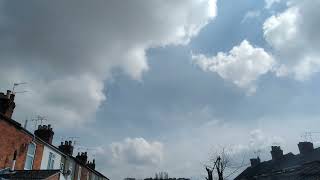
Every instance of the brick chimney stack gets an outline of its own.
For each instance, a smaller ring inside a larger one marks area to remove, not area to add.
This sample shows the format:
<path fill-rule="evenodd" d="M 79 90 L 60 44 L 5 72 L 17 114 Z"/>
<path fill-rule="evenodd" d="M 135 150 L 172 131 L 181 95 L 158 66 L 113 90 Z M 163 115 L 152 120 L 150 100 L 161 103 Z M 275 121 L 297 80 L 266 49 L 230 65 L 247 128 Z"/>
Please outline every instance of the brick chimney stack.
<path fill-rule="evenodd" d="M 54 133 L 52 129 L 50 123 L 47 127 L 47 125 L 39 125 L 37 130 L 35 130 L 34 134 L 41 139 L 46 142 L 50 144 L 52 144 L 53 137 Z"/>
<path fill-rule="evenodd" d="M 261 163 L 261 161 L 259 157 L 255 158 L 250 159 L 251 167 L 254 167 Z"/>
<path fill-rule="evenodd" d="M 14 101 L 15 95 L 16 94 L 14 94 L 9 90 L 8 89 L 6 94 L 4 93 L 0 93 L 0 113 L 1 113 L 5 116 L 9 118 L 11 118 L 14 111 L 15 107 L 16 106 Z"/>
<path fill-rule="evenodd" d="M 77 154 L 76 159 L 78 159 L 82 164 L 86 165 L 87 163 L 88 155 L 87 157 L 87 152 L 82 152 L 81 155 L 78 151 L 78 156 Z"/>
<path fill-rule="evenodd" d="M 313 143 L 309 142 L 299 142 L 298 146 L 300 154 L 305 155 L 306 155 L 314 150 L 314 148 Z"/>
<path fill-rule="evenodd" d="M 72 141 L 65 141 L 65 143 L 61 142 L 61 145 L 57 148 L 59 148 L 59 150 L 68 155 L 71 155 L 72 157 L 74 146 L 73 148 Z"/>
<path fill-rule="evenodd" d="M 270 147 L 273 149 L 271 151 L 272 159 L 273 160 L 275 161 L 281 159 L 283 156 L 283 150 L 279 147 L 281 146 L 274 146 Z"/>

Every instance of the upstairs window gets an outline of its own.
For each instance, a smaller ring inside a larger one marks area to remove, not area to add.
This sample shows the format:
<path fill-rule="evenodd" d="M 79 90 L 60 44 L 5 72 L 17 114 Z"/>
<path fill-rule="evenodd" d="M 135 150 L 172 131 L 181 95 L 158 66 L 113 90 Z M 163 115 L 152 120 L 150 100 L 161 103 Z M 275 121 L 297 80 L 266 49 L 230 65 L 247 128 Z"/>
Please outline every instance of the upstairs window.
<path fill-rule="evenodd" d="M 51 152 L 50 151 L 49 155 L 47 169 L 54 169 L 55 158 L 55 154 Z"/>
<path fill-rule="evenodd" d="M 34 158 L 35 154 L 36 146 L 32 141 L 28 146 L 28 149 L 26 158 L 25 165 L 24 169 L 27 170 L 32 170 Z"/>

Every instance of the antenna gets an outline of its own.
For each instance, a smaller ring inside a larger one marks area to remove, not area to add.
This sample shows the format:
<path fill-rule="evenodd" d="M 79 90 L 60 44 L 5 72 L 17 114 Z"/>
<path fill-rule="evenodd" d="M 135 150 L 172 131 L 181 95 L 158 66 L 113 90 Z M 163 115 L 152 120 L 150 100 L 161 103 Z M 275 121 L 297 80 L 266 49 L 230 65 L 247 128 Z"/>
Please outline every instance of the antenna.
<path fill-rule="evenodd" d="M 22 82 L 20 83 L 15 83 L 13 84 L 12 93 L 15 93 L 13 94 L 18 93 L 23 93 L 28 91 L 15 92 L 15 89 L 17 86 L 27 84 L 27 82 Z"/>
<path fill-rule="evenodd" d="M 34 123 L 35 129 L 36 129 L 39 122 L 41 123 L 38 125 L 42 125 L 43 123 L 43 121 L 47 121 L 46 117 L 44 116 L 42 116 L 38 115 L 38 117 L 37 115 L 35 119 L 34 117 L 31 121 L 35 122 Z"/>
<path fill-rule="evenodd" d="M 75 147 L 76 143 L 78 143 L 78 141 L 77 140 L 81 138 L 76 136 L 72 136 L 67 138 L 70 139 Z"/>
<path fill-rule="evenodd" d="M 313 142 L 314 140 L 315 133 L 316 134 L 320 134 L 320 132 L 314 132 L 308 131 L 304 133 L 301 135 L 301 138 L 305 141 Z"/>
<path fill-rule="evenodd" d="M 30 92 L 28 91 L 25 90 L 25 91 L 14 92 L 14 94 L 23 93 Z"/>

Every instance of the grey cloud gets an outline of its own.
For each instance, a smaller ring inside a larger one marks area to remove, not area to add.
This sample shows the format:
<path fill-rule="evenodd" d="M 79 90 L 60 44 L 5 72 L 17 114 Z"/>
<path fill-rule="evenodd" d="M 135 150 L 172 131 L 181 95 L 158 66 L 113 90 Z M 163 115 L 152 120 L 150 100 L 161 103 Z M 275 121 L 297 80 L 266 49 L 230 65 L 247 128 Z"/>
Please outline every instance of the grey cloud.
<path fill-rule="evenodd" d="M 10 0 L 2 2 L 1 6 L 3 10 L 0 14 L 0 35 L 1 71 L 11 68 L 16 68 L 18 72 L 10 71 L 11 76 L 1 82 L 12 83 L 18 81 L 27 81 L 31 84 L 28 89 L 32 92 L 25 99 L 18 101 L 25 114 L 31 113 L 36 108 L 34 104 L 40 104 L 43 108 L 38 109 L 58 123 L 69 124 L 80 122 L 84 122 L 88 119 L 93 119 L 92 115 L 106 98 L 104 94 L 104 81 L 112 78 L 112 72 L 117 68 L 134 79 L 141 80 L 142 76 L 149 68 L 145 51 L 152 47 L 165 46 L 171 44 L 185 44 L 201 30 L 215 15 L 215 0 L 163 1 L 105 1 L 101 0 L 89 1 L 80 0 L 74 1 L 37 1 L 19 2 Z M 67 115 L 58 115 L 56 110 L 62 110 Z"/>

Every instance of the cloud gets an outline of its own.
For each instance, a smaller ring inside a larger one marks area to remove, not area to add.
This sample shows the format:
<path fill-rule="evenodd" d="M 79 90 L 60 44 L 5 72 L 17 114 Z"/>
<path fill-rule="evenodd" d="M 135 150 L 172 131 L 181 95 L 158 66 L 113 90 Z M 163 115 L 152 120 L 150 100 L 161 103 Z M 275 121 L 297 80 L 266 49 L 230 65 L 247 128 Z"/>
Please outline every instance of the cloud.
<path fill-rule="evenodd" d="M 2 2 L 0 6 L 2 10 L 0 14 L 0 53 L 1 63 L 0 72 L 7 72 L 5 80 L 1 80 L 2 84 L 7 85 L 15 82 L 28 81 L 31 93 L 21 100 L 17 99 L 20 108 L 26 110 L 22 113 L 18 113 L 17 117 L 21 118 L 32 113 L 37 110 L 46 115 L 58 124 L 67 125 L 87 122 L 102 103 L 106 100 L 104 82 L 111 78 L 114 71 L 120 71 L 126 74 L 134 80 L 142 80 L 143 73 L 147 72 L 149 68 L 145 51 L 150 48 L 171 45 L 186 45 L 216 14 L 216 0 L 141 1 L 122 2 L 116 0 L 106 1 L 97 0 L 93 1 L 77 0 L 67 1 L 59 0 L 54 2 L 48 1 L 41 1 L 15 2 L 7 0 Z"/>
<path fill-rule="evenodd" d="M 260 151 L 269 147 L 272 145 L 276 145 L 283 144 L 284 142 L 284 140 L 280 137 L 276 136 L 272 136 L 268 135 L 263 131 L 260 129 L 255 129 L 250 132 L 249 149 L 253 149 L 256 151 Z"/>
<path fill-rule="evenodd" d="M 263 25 L 264 36 L 266 40 L 272 47 L 280 65 L 277 72 L 277 76 L 292 76 L 298 80 L 305 80 L 310 78 L 315 73 L 319 72 L 320 68 L 320 55 L 318 50 L 320 46 L 319 39 L 320 35 L 317 28 L 320 24 L 318 20 L 320 18 L 320 14 L 318 10 L 320 6 L 320 1 L 291 1 L 288 5 L 289 7 L 283 12 L 268 18 Z"/>
<path fill-rule="evenodd" d="M 256 89 L 255 81 L 261 76 L 272 70 L 273 66 L 275 62 L 272 56 L 261 48 L 252 46 L 246 39 L 240 45 L 232 48 L 228 53 L 220 52 L 215 56 L 211 57 L 207 57 L 201 54 L 199 55 L 193 55 L 192 57 L 196 64 L 200 66 L 204 71 L 215 72 L 221 77 L 226 80 L 230 81 L 239 87 L 246 89 L 248 93 L 253 93 Z"/>
<path fill-rule="evenodd" d="M 251 19 L 258 18 L 260 15 L 261 17 L 261 11 L 257 10 L 253 11 L 248 11 L 243 18 L 241 22 L 242 23 L 243 23 Z"/>
<path fill-rule="evenodd" d="M 156 142 L 148 142 L 143 138 L 127 138 L 122 142 L 116 142 L 111 144 L 112 158 L 116 159 L 114 160 L 119 160 L 123 162 L 128 163 L 132 165 L 156 165 L 161 163 L 163 158 L 163 144 L 159 142 L 155 141 Z"/>
<path fill-rule="evenodd" d="M 140 137 L 138 138 L 127 138 L 121 141 L 113 142 L 108 146 L 102 146 L 93 148 L 92 154 L 93 153 L 95 157 L 100 157 L 96 159 L 98 166 L 106 173 L 108 177 L 115 179 L 123 178 L 128 177 L 139 177 L 144 178 L 149 175 L 153 175 L 157 170 L 163 164 L 165 151 L 163 143 L 158 141 L 148 141 L 145 139 Z"/>
<path fill-rule="evenodd" d="M 280 0 L 265 0 L 265 7 L 266 9 L 270 9 L 274 4 L 279 3 L 282 1 Z"/>

